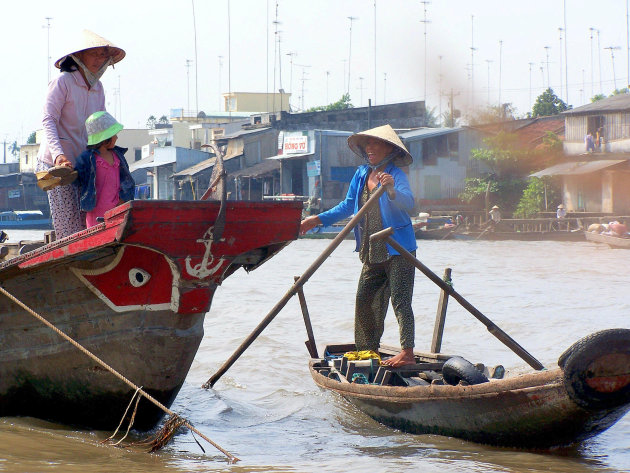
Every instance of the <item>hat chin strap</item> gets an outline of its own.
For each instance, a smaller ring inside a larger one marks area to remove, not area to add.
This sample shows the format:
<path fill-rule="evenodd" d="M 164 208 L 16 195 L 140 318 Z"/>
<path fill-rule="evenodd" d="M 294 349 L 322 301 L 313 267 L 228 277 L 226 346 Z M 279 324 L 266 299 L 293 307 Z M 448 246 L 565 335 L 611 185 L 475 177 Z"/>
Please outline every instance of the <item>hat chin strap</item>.
<path fill-rule="evenodd" d="M 368 160 L 367 159 L 367 154 L 366 157 L 366 163 L 371 169 L 375 171 L 379 168 L 387 164 L 392 161 L 397 157 L 399 156 L 400 152 L 399 150 L 395 150 L 391 152 L 391 153 L 378 163 L 374 165 L 370 164 Z"/>
<path fill-rule="evenodd" d="M 99 69 L 96 73 L 91 72 L 79 58 L 76 55 L 72 54 L 70 55 L 81 69 L 83 73 L 86 80 L 91 88 L 99 81 L 102 76 L 109 65 L 112 64 L 112 59 L 110 56 Z"/>

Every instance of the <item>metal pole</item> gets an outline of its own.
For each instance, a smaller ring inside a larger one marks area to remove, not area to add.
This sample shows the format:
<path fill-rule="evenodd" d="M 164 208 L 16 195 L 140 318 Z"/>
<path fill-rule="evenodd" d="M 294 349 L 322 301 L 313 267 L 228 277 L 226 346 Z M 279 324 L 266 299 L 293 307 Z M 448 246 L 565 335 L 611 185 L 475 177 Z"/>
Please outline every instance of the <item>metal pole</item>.
<path fill-rule="evenodd" d="M 287 303 L 310 278 L 344 239 L 349 232 L 358 224 L 370 207 L 376 203 L 382 194 L 386 191 L 386 187 L 380 186 L 366 203 L 332 241 L 329 245 L 293 285 L 281 299 L 272 309 L 225 363 L 219 369 L 207 382 L 201 386 L 205 389 L 211 388 L 255 340 L 267 326 L 277 315 Z"/>
<path fill-rule="evenodd" d="M 391 227 L 370 236 L 370 240 L 374 240 L 383 239 L 406 259 L 411 262 L 424 274 L 449 295 L 459 302 L 460 304 L 487 327 L 488 331 L 503 343 L 532 367 L 537 370 L 541 370 L 545 367 L 506 333 L 504 332 L 450 286 L 410 253 L 391 237 L 393 230 Z"/>

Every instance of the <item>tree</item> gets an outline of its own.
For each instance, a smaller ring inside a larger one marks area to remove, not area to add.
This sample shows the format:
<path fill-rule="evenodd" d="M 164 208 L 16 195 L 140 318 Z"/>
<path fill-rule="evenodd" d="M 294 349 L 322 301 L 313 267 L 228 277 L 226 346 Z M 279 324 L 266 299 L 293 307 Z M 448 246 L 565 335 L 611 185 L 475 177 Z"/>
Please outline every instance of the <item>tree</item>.
<path fill-rule="evenodd" d="M 532 110 L 532 117 L 557 115 L 571 108 L 555 94 L 550 87 L 539 96 L 537 98 Z"/>
<path fill-rule="evenodd" d="M 627 94 L 630 93 L 629 89 L 626 87 L 621 89 L 616 89 L 612 92 L 611 96 Z"/>
<path fill-rule="evenodd" d="M 593 103 L 595 102 L 603 99 L 607 97 L 603 94 L 597 94 L 591 98 L 591 103 Z"/>
<path fill-rule="evenodd" d="M 477 178 L 466 178 L 464 192 L 458 197 L 469 203 L 475 202 L 482 203 L 487 191 L 495 195 L 493 202 L 498 204 L 505 209 L 514 209 L 520 200 L 523 190 L 526 186 L 523 176 L 527 175 L 530 171 L 529 157 L 533 152 L 521 146 L 517 135 L 501 131 L 496 135 L 483 140 L 488 148 L 471 149 L 471 159 L 477 160 L 484 163 L 489 170 L 485 175 Z"/>
<path fill-rule="evenodd" d="M 515 211 L 514 216 L 518 218 L 530 218 L 534 217 L 540 212 L 548 209 L 549 207 L 554 208 L 556 203 L 560 201 L 559 196 L 560 194 L 558 184 L 548 177 L 540 178 L 532 177 L 524 191 Z"/>
<path fill-rule="evenodd" d="M 425 126 L 428 127 L 439 127 L 438 118 L 435 114 L 435 107 L 431 108 L 433 109 L 427 110 L 425 107 Z"/>
<path fill-rule="evenodd" d="M 147 128 L 152 129 L 154 129 L 157 121 L 158 120 L 154 117 L 156 116 L 151 115 L 147 120 L 146 124 Z"/>
<path fill-rule="evenodd" d="M 169 124 L 169 122 L 168 118 L 164 115 L 163 115 L 158 119 L 157 123 L 162 124 Z"/>
<path fill-rule="evenodd" d="M 36 131 L 33 131 L 29 136 L 27 139 L 26 144 L 35 144 L 36 142 Z"/>
<path fill-rule="evenodd" d="M 336 102 L 323 106 L 318 106 L 310 108 L 305 112 L 327 111 L 342 110 L 352 108 L 354 107 L 350 101 L 350 95 L 346 93 Z"/>
<path fill-rule="evenodd" d="M 10 144 L 9 149 L 10 154 L 15 158 L 19 158 L 20 147 L 17 145 L 17 141 L 14 141 L 14 142 Z"/>

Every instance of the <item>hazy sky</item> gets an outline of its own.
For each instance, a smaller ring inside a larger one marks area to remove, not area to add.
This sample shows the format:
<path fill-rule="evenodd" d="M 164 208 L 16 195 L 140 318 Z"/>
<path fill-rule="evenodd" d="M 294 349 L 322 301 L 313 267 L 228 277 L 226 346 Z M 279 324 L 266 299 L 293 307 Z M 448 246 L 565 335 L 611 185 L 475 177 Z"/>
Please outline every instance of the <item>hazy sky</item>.
<path fill-rule="evenodd" d="M 446 110 L 447 98 L 440 99 L 440 91 L 454 93 L 455 107 L 464 110 L 505 101 L 513 104 L 521 116 L 531 109 L 532 103 L 548 84 L 566 100 L 565 67 L 568 63 L 568 101 L 575 107 L 587 102 L 594 93 L 607 93 L 628 83 L 626 11 L 627 0 L 534 0 L 528 2 L 508 0 L 375 0 L 115 0 L 90 2 L 70 0 L 5 0 L 1 19 L 0 140 L 23 142 L 39 126 L 48 79 L 48 44 L 50 49 L 52 78 L 60 72 L 51 63 L 75 48 L 81 28 L 91 29 L 126 50 L 127 57 L 103 76 L 108 109 L 128 128 L 144 127 L 149 115 L 167 115 L 175 108 L 210 111 L 220 110 L 220 92 L 265 92 L 282 87 L 293 94 L 291 104 L 295 108 L 318 106 L 338 100 L 348 87 L 348 59 L 350 64 L 350 94 L 354 106 L 366 105 L 369 97 L 374 105 L 425 99 L 425 25 L 426 29 L 426 98 L 429 108 Z M 590 27 L 599 29 L 599 50 L 596 31 L 590 40 Z M 613 51 L 615 72 L 613 78 L 611 50 L 606 47 L 620 47 Z M 276 42 L 276 4 L 280 43 Z M 566 3 L 566 34 L 557 29 L 563 27 Z M 193 4 L 196 21 L 196 63 Z M 568 60 L 563 54 L 567 37 Z M 352 22 L 352 38 L 350 54 L 350 26 Z M 51 17 L 49 30 L 46 17 Z"/>

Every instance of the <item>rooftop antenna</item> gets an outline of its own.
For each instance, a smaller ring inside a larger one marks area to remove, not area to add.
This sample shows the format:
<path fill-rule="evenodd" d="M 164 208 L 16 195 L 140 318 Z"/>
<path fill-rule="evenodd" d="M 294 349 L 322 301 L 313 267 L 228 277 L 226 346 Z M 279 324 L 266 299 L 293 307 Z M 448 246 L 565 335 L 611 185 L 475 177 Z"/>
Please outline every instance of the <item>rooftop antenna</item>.
<path fill-rule="evenodd" d="M 499 39 L 499 87 L 498 98 L 499 106 L 501 106 L 502 78 L 502 49 L 503 41 Z M 531 97 L 530 99 L 530 104 L 531 102 Z M 531 96 L 531 92 L 530 90 L 530 94 Z"/>
<path fill-rule="evenodd" d="M 596 29 L 592 27 L 589 28 L 590 34 L 590 51 L 591 73 L 591 97 L 595 96 L 594 91 L 594 71 L 593 50 L 593 32 L 597 30 Z"/>
<path fill-rule="evenodd" d="M 197 63 L 198 65 L 197 54 L 197 42 L 196 25 L 196 21 L 194 4 L 194 0 L 191 0 L 193 17 L 194 40 L 194 44 L 195 60 L 194 58 L 195 66 L 195 101 L 196 105 L 195 110 L 195 118 L 198 113 L 198 71 Z M 229 10 L 229 0 L 228 1 L 228 12 Z"/>
<path fill-rule="evenodd" d="M 223 56 L 219 54 L 218 59 L 219 76 L 218 78 L 219 98 L 219 109 L 217 110 L 221 111 L 222 101 L 222 91 L 221 82 L 222 74 L 223 60 Z"/>
<path fill-rule="evenodd" d="M 293 82 L 292 76 L 293 78 L 292 70 L 293 72 L 293 57 L 298 55 L 297 54 L 296 52 L 290 52 L 285 54 L 290 57 L 290 89 L 289 91 L 291 95 L 293 92 L 292 86 Z M 290 103 L 289 104 L 289 109 L 290 107 Z M 290 98 L 289 101 L 290 102 Z"/>

